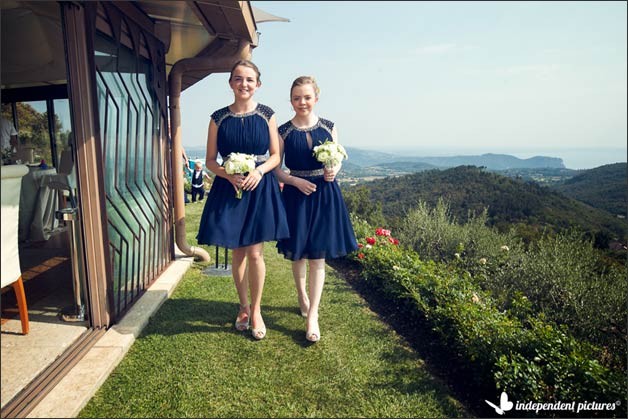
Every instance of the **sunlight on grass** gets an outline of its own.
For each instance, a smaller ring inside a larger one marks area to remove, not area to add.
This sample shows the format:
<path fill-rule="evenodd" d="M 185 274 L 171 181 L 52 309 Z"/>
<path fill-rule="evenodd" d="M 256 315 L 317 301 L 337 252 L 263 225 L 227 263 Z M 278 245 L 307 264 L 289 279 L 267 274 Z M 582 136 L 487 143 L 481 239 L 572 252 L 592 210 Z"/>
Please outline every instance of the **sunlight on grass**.
<path fill-rule="evenodd" d="M 321 341 L 313 345 L 305 340 L 305 319 L 300 316 L 289 262 L 278 255 L 273 243 L 266 243 L 267 276 L 262 311 L 269 332 L 264 340 L 256 341 L 246 332 L 238 332 L 232 327 L 238 309 L 236 293 L 231 277 L 207 277 L 202 271 L 205 266 L 197 263 L 188 271 L 171 298 L 165 302 L 133 345 L 124 359 L 81 413 L 80 417 L 449 417 L 469 416 L 461 405 L 449 395 L 447 389 L 426 371 L 420 358 L 387 326 L 369 309 L 360 296 L 329 267 L 320 313 Z M 186 205 L 188 242 L 193 245 L 203 204 Z"/>

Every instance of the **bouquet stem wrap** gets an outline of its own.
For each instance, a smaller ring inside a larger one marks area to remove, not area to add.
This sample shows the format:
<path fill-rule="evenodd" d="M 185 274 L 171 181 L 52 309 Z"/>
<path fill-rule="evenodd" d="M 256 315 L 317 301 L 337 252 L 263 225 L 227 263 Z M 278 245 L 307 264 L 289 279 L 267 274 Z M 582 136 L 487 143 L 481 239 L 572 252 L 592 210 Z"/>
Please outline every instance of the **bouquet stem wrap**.
<path fill-rule="evenodd" d="M 255 156 L 250 154 L 240 153 L 235 153 L 235 152 L 228 155 L 227 159 L 224 164 L 224 166 L 226 173 L 231 175 L 236 174 L 241 174 L 243 175 L 254 170 L 255 168 Z M 236 199 L 242 199 L 242 189 L 238 188 L 236 195 Z"/>

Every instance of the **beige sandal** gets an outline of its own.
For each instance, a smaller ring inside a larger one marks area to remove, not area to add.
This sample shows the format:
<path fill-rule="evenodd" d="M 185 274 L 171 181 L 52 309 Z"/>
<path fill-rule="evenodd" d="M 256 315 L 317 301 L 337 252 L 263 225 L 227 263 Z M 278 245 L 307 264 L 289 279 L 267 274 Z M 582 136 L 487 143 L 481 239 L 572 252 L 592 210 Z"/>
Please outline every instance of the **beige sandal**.
<path fill-rule="evenodd" d="M 310 329 L 308 328 L 306 332 L 306 339 L 311 342 L 318 342 L 321 338 L 319 325 L 318 322 L 318 318 L 315 325 L 315 326 Z"/>
<path fill-rule="evenodd" d="M 260 318 L 262 325 L 263 326 L 259 328 L 255 328 L 254 329 L 252 319 L 251 322 L 251 336 L 257 340 L 262 340 L 266 335 L 266 327 L 260 312 Z"/>
<path fill-rule="evenodd" d="M 251 327 L 251 333 L 253 337 L 257 340 L 261 340 L 265 337 L 266 333 L 266 328 L 264 325 L 262 328 L 256 329 Z"/>
<path fill-rule="evenodd" d="M 246 305 L 245 306 L 241 305 L 240 306 L 240 311 L 238 312 L 238 316 L 236 317 L 235 326 L 236 330 L 240 331 L 244 331 L 248 330 L 249 326 L 250 314 L 250 306 Z M 238 321 L 238 317 L 239 317 L 241 313 L 246 313 L 246 320 L 244 321 Z"/>

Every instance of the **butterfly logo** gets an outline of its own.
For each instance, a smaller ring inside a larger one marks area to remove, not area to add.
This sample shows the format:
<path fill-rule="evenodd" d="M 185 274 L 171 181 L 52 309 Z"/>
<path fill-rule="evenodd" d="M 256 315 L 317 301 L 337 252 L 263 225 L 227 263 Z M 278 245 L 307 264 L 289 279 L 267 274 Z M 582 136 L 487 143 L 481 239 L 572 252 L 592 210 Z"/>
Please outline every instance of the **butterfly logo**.
<path fill-rule="evenodd" d="M 498 406 L 487 400 L 484 401 L 490 406 L 494 408 L 496 412 L 500 415 L 504 415 L 505 411 L 509 411 L 513 408 L 513 404 L 512 402 L 508 400 L 508 396 L 506 392 L 502 392 L 500 398 L 500 405 Z"/>

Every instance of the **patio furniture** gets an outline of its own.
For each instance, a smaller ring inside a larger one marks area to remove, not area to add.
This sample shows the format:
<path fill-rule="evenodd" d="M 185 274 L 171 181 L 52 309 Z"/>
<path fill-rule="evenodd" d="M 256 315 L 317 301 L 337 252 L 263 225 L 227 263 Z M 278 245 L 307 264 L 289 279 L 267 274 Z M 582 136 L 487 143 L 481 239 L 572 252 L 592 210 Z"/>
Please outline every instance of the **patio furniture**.
<path fill-rule="evenodd" d="M 48 240 L 53 232 L 58 226 L 58 221 L 55 217 L 55 212 L 58 208 L 58 197 L 54 190 L 48 186 L 45 180 L 48 176 L 57 174 L 56 168 L 42 169 L 37 166 L 30 166 L 26 175 L 22 178 L 20 198 L 19 241 L 22 242 L 29 240 L 35 242 Z"/>
<path fill-rule="evenodd" d="M 71 208 L 76 208 L 75 192 L 76 186 L 76 181 L 75 166 L 72 155 L 72 149 L 69 145 L 62 152 L 59 164 L 58 173 L 44 177 L 42 180 L 42 185 L 58 191 L 62 191 L 64 203 L 66 195 L 69 197 Z"/>
<path fill-rule="evenodd" d="M 22 179 L 28 172 L 28 167 L 24 165 L 9 165 L 1 167 L 1 188 L 0 192 L 1 198 L 1 234 L 0 239 L 1 245 L 1 269 L 0 276 L 1 287 L 12 285 L 16 295 L 19 315 L 21 322 L 23 335 L 29 333 L 29 323 L 26 299 L 21 271 L 18 244 L 18 228 L 20 201 L 20 194 Z"/>

